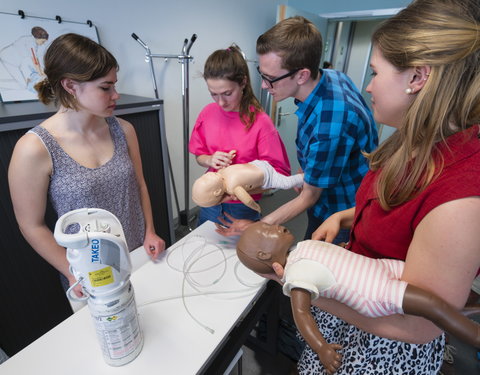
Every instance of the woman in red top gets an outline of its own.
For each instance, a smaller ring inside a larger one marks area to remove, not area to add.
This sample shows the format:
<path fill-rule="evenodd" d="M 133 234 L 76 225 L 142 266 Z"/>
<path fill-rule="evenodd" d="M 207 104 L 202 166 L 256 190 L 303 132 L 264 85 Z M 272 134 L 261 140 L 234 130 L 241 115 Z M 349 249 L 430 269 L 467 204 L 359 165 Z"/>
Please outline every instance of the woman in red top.
<path fill-rule="evenodd" d="M 480 139 L 480 9 L 476 0 L 415 0 L 397 15 L 384 22 L 374 34 L 371 62 L 373 77 L 367 89 L 371 96 L 375 121 L 395 127 L 397 131 L 375 151 L 369 155 L 370 169 L 357 193 L 356 207 L 334 214 L 317 229 L 311 238 L 331 241 L 341 228 L 351 228 L 351 240 L 347 247 L 351 251 L 375 258 L 385 257 L 406 260 L 402 279 L 436 294 L 458 309 L 464 306 L 472 283 L 480 267 L 480 183 Z M 336 374 L 437 374 L 442 363 L 444 337 L 439 328 L 425 319 L 408 315 L 397 315 L 381 318 L 366 318 L 335 300 L 316 300 L 316 321 L 328 341 L 341 343 L 343 360 Z M 307 346 L 299 363 L 300 373 L 327 373 Z M 281 268 L 277 268 L 277 274 L 282 274 Z"/>

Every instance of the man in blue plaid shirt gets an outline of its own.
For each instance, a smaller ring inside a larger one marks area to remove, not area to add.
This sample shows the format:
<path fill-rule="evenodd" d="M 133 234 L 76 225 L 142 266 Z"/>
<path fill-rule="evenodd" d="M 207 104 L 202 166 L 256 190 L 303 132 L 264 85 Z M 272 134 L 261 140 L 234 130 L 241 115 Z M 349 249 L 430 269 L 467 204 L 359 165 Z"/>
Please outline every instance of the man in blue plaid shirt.
<path fill-rule="evenodd" d="M 368 170 L 368 160 L 362 155 L 362 151 L 371 152 L 378 144 L 376 128 L 372 115 L 366 104 L 351 80 L 345 74 L 332 70 L 322 70 L 319 82 L 305 101 L 295 100 L 298 108 L 295 114 L 299 117 L 296 143 L 299 163 L 305 174 L 304 179 L 305 183 L 321 190 L 319 199 L 308 210 L 308 225 L 305 238 L 311 238 L 311 235 L 325 219 L 334 213 L 355 206 L 355 195 L 363 177 Z M 348 242 L 348 230 L 341 230 L 335 242 Z"/>
<path fill-rule="evenodd" d="M 306 210 L 308 214 L 308 226 L 305 236 L 307 240 L 321 223 L 333 213 L 353 207 L 355 203 L 355 195 L 362 179 L 368 170 L 368 161 L 361 152 L 372 152 L 378 144 L 377 130 L 372 114 L 358 90 L 350 79 L 343 73 L 328 69 L 319 70 L 322 47 L 322 37 L 317 28 L 305 18 L 298 16 L 281 21 L 257 39 L 257 52 L 259 56 L 259 65 L 258 70 L 263 80 L 262 87 L 268 90 L 277 102 L 289 97 L 293 97 L 297 106 L 298 126 L 296 143 L 299 163 L 304 173 L 304 185 L 299 195 L 260 220 L 272 224 L 283 224 Z M 225 223 L 228 228 L 219 228 L 219 232 L 226 234 L 239 234 L 251 222 L 244 220 L 233 220 L 233 223 Z M 348 242 L 348 230 L 341 230 L 334 243 Z"/>

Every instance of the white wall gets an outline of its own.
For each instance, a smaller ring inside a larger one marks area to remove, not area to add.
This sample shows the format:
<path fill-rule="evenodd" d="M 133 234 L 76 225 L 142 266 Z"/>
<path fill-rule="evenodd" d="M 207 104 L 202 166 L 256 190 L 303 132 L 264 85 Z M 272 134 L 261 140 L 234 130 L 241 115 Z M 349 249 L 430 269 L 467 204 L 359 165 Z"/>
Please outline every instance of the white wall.
<path fill-rule="evenodd" d="M 142 0 L 133 1 L 119 0 L 84 0 L 80 1 L 56 0 L 1 0 L 0 11 L 17 14 L 18 9 L 22 9 L 26 15 L 54 18 L 58 14 L 65 20 L 83 22 L 89 19 L 96 25 L 101 43 L 117 58 L 120 68 L 117 87 L 120 93 L 150 97 L 154 97 L 149 67 L 144 60 L 144 50 L 130 35 L 135 33 L 150 46 L 152 53 L 163 54 L 181 54 L 184 39 L 197 33 L 197 40 L 189 53 L 196 59 L 190 66 L 190 132 L 200 111 L 211 99 L 201 75 L 204 62 L 210 53 L 219 48 L 226 48 L 233 42 L 237 43 L 244 51 L 249 59 L 256 59 L 255 46 L 257 37 L 275 23 L 277 4 L 282 3 L 278 0 Z M 169 146 L 177 190 L 180 203 L 180 209 L 184 209 L 182 88 L 181 77 L 181 64 L 174 60 L 155 59 L 155 67 L 160 98 L 164 100 L 167 139 Z M 193 157 L 190 157 L 190 184 L 203 172 L 203 168 L 198 167 Z M 254 63 L 249 64 L 255 91 L 259 95 L 260 81 L 256 74 Z M 171 203 L 176 217 L 175 202 Z"/>

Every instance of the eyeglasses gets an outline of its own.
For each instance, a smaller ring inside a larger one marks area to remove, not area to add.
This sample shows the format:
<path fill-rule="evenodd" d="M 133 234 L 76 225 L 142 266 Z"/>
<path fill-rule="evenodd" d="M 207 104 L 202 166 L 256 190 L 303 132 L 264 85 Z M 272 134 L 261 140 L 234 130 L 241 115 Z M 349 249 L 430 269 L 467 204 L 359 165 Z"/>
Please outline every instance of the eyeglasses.
<path fill-rule="evenodd" d="M 273 88 L 273 83 L 274 83 L 281 80 L 291 76 L 293 75 L 301 69 L 302 68 L 299 68 L 292 70 L 289 72 L 279 77 L 272 79 L 269 78 L 265 76 L 265 75 L 261 73 L 259 66 L 257 66 L 257 70 L 261 77 L 263 81 L 264 81 L 268 84 L 270 88 Z"/>

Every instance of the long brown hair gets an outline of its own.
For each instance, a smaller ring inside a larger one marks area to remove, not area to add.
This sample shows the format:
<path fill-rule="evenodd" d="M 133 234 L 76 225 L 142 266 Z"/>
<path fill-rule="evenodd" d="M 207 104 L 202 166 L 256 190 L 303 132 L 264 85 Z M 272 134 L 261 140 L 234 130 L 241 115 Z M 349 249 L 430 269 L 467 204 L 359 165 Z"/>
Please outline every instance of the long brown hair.
<path fill-rule="evenodd" d="M 395 16 L 385 21 L 373 34 L 372 41 L 386 59 L 400 71 L 419 66 L 431 66 L 431 71 L 425 85 L 419 92 L 409 108 L 399 129 L 376 150 L 369 155 L 372 170 L 380 170 L 377 186 L 378 197 L 383 208 L 387 209 L 402 204 L 424 189 L 443 167 L 435 163 L 436 145 L 455 133 L 460 132 L 480 122 L 480 8 L 477 0 L 416 0 Z"/>
<path fill-rule="evenodd" d="M 251 84 L 248 66 L 241 50 L 237 45 L 233 44 L 228 48 L 215 51 L 209 56 L 205 63 L 203 77 L 205 79 L 226 79 L 230 81 L 235 82 L 241 85 L 245 84 L 243 91 L 239 109 L 240 119 L 247 129 L 251 127 L 255 121 L 258 113 L 263 111 L 261 106 L 254 94 Z"/>
<path fill-rule="evenodd" d="M 99 44 L 84 36 L 72 33 L 68 33 L 60 36 L 54 40 L 47 50 L 44 57 L 44 71 L 47 77 L 35 85 L 40 101 L 46 105 L 53 101 L 57 104 L 60 103 L 64 108 L 78 109 L 76 101 L 62 86 L 61 81 L 65 78 L 69 78 L 81 82 L 85 82 L 92 81 L 105 76 L 113 68 L 118 69 L 118 63 L 112 54 Z"/>

